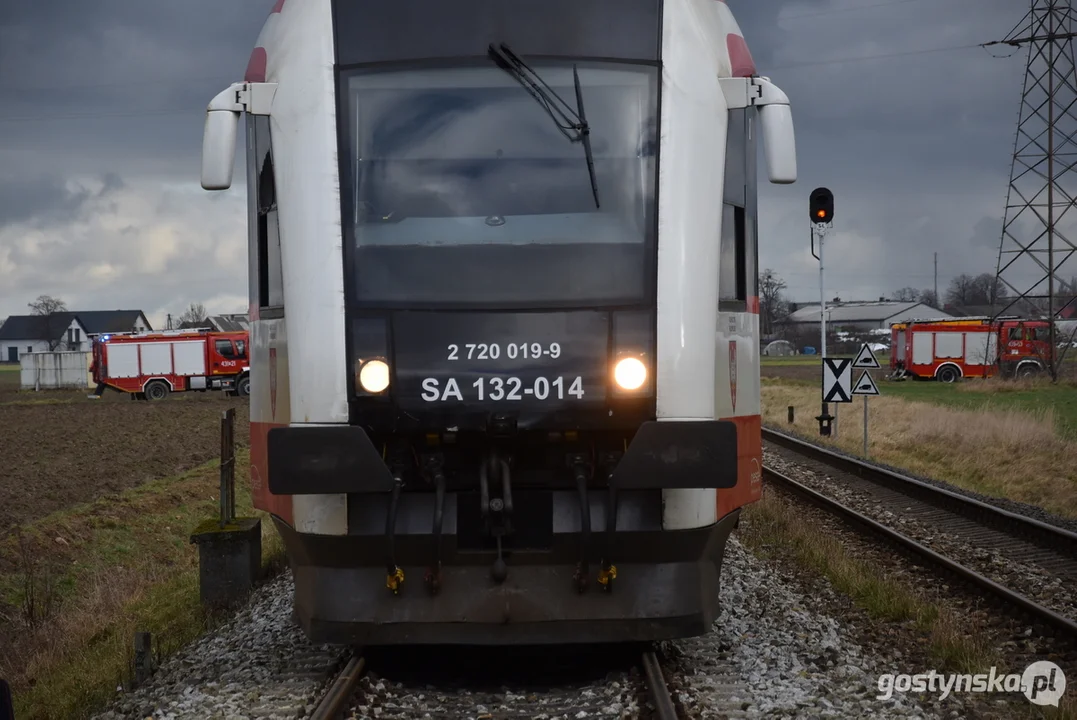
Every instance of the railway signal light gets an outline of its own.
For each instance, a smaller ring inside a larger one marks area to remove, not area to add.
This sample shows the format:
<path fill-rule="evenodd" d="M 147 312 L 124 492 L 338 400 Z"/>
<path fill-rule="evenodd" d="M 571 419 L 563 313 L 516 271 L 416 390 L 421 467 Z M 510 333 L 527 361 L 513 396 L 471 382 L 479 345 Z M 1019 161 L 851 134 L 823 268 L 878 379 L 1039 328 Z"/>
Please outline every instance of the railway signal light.
<path fill-rule="evenodd" d="M 812 191 L 809 198 L 810 212 L 811 221 L 816 224 L 826 224 L 832 221 L 834 213 L 834 199 L 833 194 L 828 188 L 820 187 Z"/>

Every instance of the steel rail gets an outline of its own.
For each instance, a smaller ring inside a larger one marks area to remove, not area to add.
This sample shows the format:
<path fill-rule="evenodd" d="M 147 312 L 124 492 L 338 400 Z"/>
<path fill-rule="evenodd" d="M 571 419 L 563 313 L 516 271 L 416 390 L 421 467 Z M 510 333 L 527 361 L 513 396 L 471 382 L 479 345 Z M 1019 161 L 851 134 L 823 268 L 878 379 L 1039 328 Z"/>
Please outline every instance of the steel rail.
<path fill-rule="evenodd" d="M 358 654 L 353 656 L 342 671 L 338 674 L 322 697 L 310 716 L 310 720 L 335 720 L 345 709 L 345 705 L 354 692 L 355 688 L 365 669 L 365 659 Z"/>
<path fill-rule="evenodd" d="M 1022 537 L 1054 552 L 1077 558 L 1077 533 L 990 504 L 865 461 L 835 452 L 829 449 L 764 426 L 762 430 L 763 439 L 804 456 L 815 460 L 935 506 L 952 511 L 1015 537 Z"/>
<path fill-rule="evenodd" d="M 643 653 L 643 663 L 647 685 L 656 709 L 659 720 L 679 720 L 673 702 L 656 656 L 652 650 Z"/>
<path fill-rule="evenodd" d="M 801 496 L 825 510 L 846 519 L 911 551 L 932 563 L 947 570 L 1015 606 L 1021 608 L 1041 621 L 1077 639 L 1077 623 L 1029 599 L 950 559 L 850 508 L 772 469 L 763 467 L 764 475 L 774 483 Z"/>

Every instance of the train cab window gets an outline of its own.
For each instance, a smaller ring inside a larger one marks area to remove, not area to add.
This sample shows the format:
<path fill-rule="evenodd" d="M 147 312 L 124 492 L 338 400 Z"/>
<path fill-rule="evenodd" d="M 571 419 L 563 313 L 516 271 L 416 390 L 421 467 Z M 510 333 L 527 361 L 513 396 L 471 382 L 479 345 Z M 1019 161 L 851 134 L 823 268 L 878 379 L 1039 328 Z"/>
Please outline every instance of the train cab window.
<path fill-rule="evenodd" d="M 1045 342 L 1050 342 L 1050 328 L 1045 326 L 1041 326 L 1029 329 L 1029 339 L 1034 341 Z"/>
<path fill-rule="evenodd" d="M 215 348 L 218 354 L 226 358 L 232 358 L 236 356 L 231 340 L 221 339 L 215 340 Z"/>
<path fill-rule="evenodd" d="M 720 243 L 719 302 L 747 302 L 747 243 L 745 209 L 728 203 L 723 203 L 722 228 Z"/>
<path fill-rule="evenodd" d="M 1023 340 L 1022 333 L 1022 328 L 1019 326 L 1009 328 L 1008 335 L 1008 340 L 1012 342 L 1016 341 L 1018 342 Z"/>
<path fill-rule="evenodd" d="M 280 239 L 274 165 L 269 120 L 267 116 L 250 116 L 248 123 L 248 187 L 256 187 L 257 191 L 249 202 L 251 258 L 253 265 L 250 269 L 251 285 L 251 300 L 257 302 L 260 308 L 278 308 L 284 305 Z"/>
<path fill-rule="evenodd" d="M 237 357 L 245 359 L 247 357 L 246 342 L 242 340 L 235 341 L 235 345 L 237 352 Z"/>

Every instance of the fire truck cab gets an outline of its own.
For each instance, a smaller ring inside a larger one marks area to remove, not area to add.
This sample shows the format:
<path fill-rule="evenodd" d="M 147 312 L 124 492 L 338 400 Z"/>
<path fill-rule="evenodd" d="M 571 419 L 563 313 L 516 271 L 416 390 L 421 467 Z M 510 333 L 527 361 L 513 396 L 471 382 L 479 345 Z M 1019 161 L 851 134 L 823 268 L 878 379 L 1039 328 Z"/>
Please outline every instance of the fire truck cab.
<path fill-rule="evenodd" d="M 1015 318 L 968 317 L 970 318 L 915 320 L 891 324 L 892 348 L 890 363 L 890 379 L 915 378 L 954 382 L 964 377 L 1028 377 L 1047 369 L 1051 355 L 1048 322 Z"/>
<path fill-rule="evenodd" d="M 249 396 L 249 338 L 247 332 L 215 332 L 200 330 L 182 330 L 147 333 L 129 333 L 104 335 L 94 341 L 92 353 L 92 375 L 97 387 L 92 397 L 100 397 L 106 388 L 129 393 L 138 399 L 161 400 L 173 392 L 223 390 L 238 396 Z"/>

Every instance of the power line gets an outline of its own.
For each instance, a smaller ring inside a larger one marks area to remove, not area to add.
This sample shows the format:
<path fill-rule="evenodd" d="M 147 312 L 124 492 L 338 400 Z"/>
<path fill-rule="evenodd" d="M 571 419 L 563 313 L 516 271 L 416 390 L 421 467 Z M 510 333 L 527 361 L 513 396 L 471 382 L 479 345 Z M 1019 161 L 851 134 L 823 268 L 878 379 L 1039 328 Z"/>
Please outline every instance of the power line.
<path fill-rule="evenodd" d="M 862 5 L 845 8 L 839 8 L 814 12 L 804 13 L 782 17 L 781 19 L 795 19 L 808 18 L 850 12 L 907 4 L 915 2 L 922 2 L 925 0 L 889 0 L 891 1 L 866 5 Z"/>
<path fill-rule="evenodd" d="M 875 60 L 901 58 L 985 47 L 987 43 L 976 43 L 893 53 L 886 53 L 858 56 L 828 60 L 800 62 L 783 65 L 769 66 L 764 70 L 768 73 L 775 70 L 793 70 L 805 68 Z M 178 115 L 195 114 L 195 110 L 189 107 L 170 109 L 154 109 L 93 113 L 13 116 L 0 116 L 0 123 L 17 122 L 33 122 L 63 120 L 73 120 L 124 117 L 136 117 L 174 114 Z M 205 111 L 200 105 L 197 109 L 199 115 Z M 99 87 L 112 87 L 112 85 L 103 84 Z M 61 90 L 64 88 L 51 88 L 51 90 Z"/>

